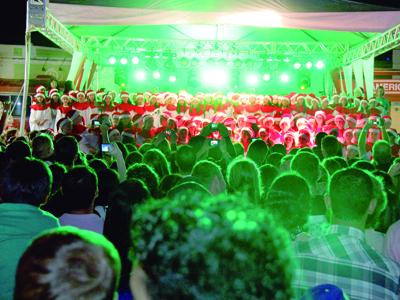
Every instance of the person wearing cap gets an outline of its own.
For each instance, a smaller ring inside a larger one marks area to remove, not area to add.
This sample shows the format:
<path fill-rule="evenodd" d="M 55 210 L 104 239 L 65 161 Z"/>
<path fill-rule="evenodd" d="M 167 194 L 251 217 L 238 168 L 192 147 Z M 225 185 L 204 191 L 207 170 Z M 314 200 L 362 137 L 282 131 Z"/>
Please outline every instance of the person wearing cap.
<path fill-rule="evenodd" d="M 56 122 L 56 118 L 58 110 L 58 108 L 61 104 L 60 97 L 57 89 L 55 88 L 54 88 L 49 91 L 49 99 L 50 103 L 49 104 L 51 111 L 52 123 L 51 128 L 55 128 Z"/>
<path fill-rule="evenodd" d="M 103 100 L 101 106 L 100 105 L 99 110 L 101 113 L 105 113 L 111 116 L 112 114 L 115 110 L 115 105 L 113 101 L 112 100 L 112 96 L 109 94 L 111 93 L 107 93 L 103 95 Z"/>
<path fill-rule="evenodd" d="M 66 117 L 62 117 L 56 124 L 56 131 L 57 133 L 54 138 L 55 141 L 59 140 L 61 137 L 66 136 L 72 135 L 73 124 L 71 119 L 70 119 Z"/>
<path fill-rule="evenodd" d="M 70 97 L 69 98 L 68 94 L 63 94 L 61 97 L 61 106 L 60 104 L 57 108 L 57 111 L 55 119 L 55 127 L 54 127 L 56 132 L 58 131 L 56 127 L 59 120 L 65 117 L 68 112 L 72 110 L 72 105 Z"/>
<path fill-rule="evenodd" d="M 151 113 L 155 111 L 159 106 L 158 100 L 156 95 L 151 95 L 146 103 L 145 102 L 144 108 L 146 112 Z"/>
<path fill-rule="evenodd" d="M 78 91 L 76 95 L 77 95 L 77 102 L 73 103 L 73 109 L 77 110 L 81 115 L 83 117 L 84 121 L 85 124 L 89 124 L 90 120 L 90 116 L 92 112 L 90 107 L 90 103 L 86 100 L 86 96 L 84 92 L 82 91 Z"/>
<path fill-rule="evenodd" d="M 119 112 L 128 112 L 131 114 L 133 114 L 134 107 L 130 99 L 129 93 L 126 91 L 121 91 L 120 95 L 121 103 L 117 104 L 116 106 L 116 110 Z"/>
<path fill-rule="evenodd" d="M 52 118 L 50 106 L 46 104 L 46 99 L 44 94 L 40 92 L 35 94 L 32 104 L 30 108 L 30 114 L 29 121 L 30 131 L 34 131 L 34 130 L 38 131 L 50 129 L 52 125 Z"/>
<path fill-rule="evenodd" d="M 143 115 L 145 111 L 144 104 L 144 96 L 141 94 L 137 94 L 135 98 L 133 110 L 136 115 L 140 115 L 141 116 Z M 175 106 L 174 111 L 176 108 Z"/>
<path fill-rule="evenodd" d="M 96 115 L 98 112 L 98 108 L 96 104 L 96 95 L 94 91 L 90 89 L 86 91 L 86 97 L 87 101 L 89 104 L 91 112 L 91 114 L 95 113 Z"/>
<path fill-rule="evenodd" d="M 378 204 L 376 199 L 384 193 L 382 183 L 378 181 L 369 173 L 357 168 L 347 168 L 335 172 L 330 179 L 328 186 L 328 191 L 325 203 L 331 217 L 331 225 L 326 234 L 306 240 L 297 240 L 294 244 L 295 257 L 298 261 L 294 274 L 293 286 L 297 295 L 296 299 L 301 297 L 307 289 L 323 284 L 332 284 L 339 287 L 352 299 L 366 300 L 371 299 L 399 299 L 400 265 L 382 255 L 373 249 L 366 241 L 365 230 L 367 226 L 367 219 L 373 215 Z"/>

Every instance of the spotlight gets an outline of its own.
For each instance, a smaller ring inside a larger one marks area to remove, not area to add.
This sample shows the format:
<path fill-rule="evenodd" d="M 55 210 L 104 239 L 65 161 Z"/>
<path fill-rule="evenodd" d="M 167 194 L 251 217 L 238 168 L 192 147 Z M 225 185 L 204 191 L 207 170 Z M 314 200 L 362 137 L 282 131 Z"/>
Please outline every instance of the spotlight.
<path fill-rule="evenodd" d="M 295 68 L 293 69 L 300 69 L 301 68 L 301 64 L 299 62 L 295 62 L 297 63 L 294 63 L 293 67 Z"/>
<path fill-rule="evenodd" d="M 256 86 L 258 83 L 259 79 L 257 75 L 255 74 L 250 74 L 252 75 L 248 75 L 247 79 L 247 83 L 252 86 Z"/>
<path fill-rule="evenodd" d="M 306 64 L 306 68 L 308 69 L 312 68 L 312 62 L 308 61 Z"/>
<path fill-rule="evenodd" d="M 135 77 L 138 81 L 142 81 L 145 80 L 146 77 L 146 73 L 144 71 L 140 70 L 135 73 Z"/>
<path fill-rule="evenodd" d="M 156 71 L 154 72 L 153 73 L 153 78 L 155 79 L 159 79 L 161 76 L 160 72 Z"/>
<path fill-rule="evenodd" d="M 211 86 L 220 87 L 226 85 L 228 82 L 228 75 L 226 71 L 222 69 L 210 69 L 202 72 L 201 77 L 201 79 L 204 85 Z"/>
<path fill-rule="evenodd" d="M 114 65 L 116 62 L 117 61 L 115 57 L 113 56 L 111 56 L 108 61 L 110 63 L 108 64 Z"/>
<path fill-rule="evenodd" d="M 317 60 L 316 67 L 317 69 L 321 69 L 324 68 L 324 62 L 320 60 L 318 62 Z"/>
<path fill-rule="evenodd" d="M 290 62 L 290 59 L 286 57 L 286 59 L 285 57 L 283 61 L 285 62 L 288 63 Z"/>
<path fill-rule="evenodd" d="M 123 57 L 120 59 L 120 63 L 124 65 L 126 65 L 128 61 L 127 58 Z"/>
<path fill-rule="evenodd" d="M 135 65 L 139 63 L 139 58 L 136 56 L 132 57 L 132 58 L 131 62 L 132 60 L 132 64 L 136 64 Z"/>
<path fill-rule="evenodd" d="M 263 75 L 263 80 L 265 81 L 269 81 L 271 78 L 270 74 L 267 73 Z"/>
<path fill-rule="evenodd" d="M 286 73 L 282 73 L 280 76 L 280 80 L 283 82 L 288 82 L 289 80 L 289 75 Z"/>
<path fill-rule="evenodd" d="M 176 82 L 176 77 L 174 75 L 170 75 L 172 76 L 169 76 L 169 81 L 172 82 Z"/>

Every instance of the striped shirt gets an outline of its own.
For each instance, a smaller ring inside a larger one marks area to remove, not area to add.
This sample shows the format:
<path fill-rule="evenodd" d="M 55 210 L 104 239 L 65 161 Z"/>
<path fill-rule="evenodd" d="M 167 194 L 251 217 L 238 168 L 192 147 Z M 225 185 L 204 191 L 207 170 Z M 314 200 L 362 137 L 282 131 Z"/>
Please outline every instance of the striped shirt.
<path fill-rule="evenodd" d="M 314 238 L 307 241 L 296 241 L 294 245 L 295 249 L 295 253 L 298 263 L 295 273 L 294 280 L 294 287 L 298 296 L 303 295 L 307 289 L 322 284 L 332 284 L 341 288 L 352 300 L 371 299 L 400 299 L 399 294 L 400 265 L 378 253 L 366 243 L 364 232 L 356 228 L 337 225 L 332 225 L 326 235 L 318 238 Z"/>

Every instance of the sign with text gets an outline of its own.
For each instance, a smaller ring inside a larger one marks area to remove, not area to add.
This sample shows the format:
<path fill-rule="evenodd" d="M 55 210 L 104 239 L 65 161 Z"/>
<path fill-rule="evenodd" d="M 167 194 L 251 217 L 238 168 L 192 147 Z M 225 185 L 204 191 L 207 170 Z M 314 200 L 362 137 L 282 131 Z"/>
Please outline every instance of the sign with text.
<path fill-rule="evenodd" d="M 29 13 L 29 25 L 38 28 L 45 28 L 46 24 L 46 0 L 29 0 L 28 5 L 29 5 L 28 9 Z"/>
<path fill-rule="evenodd" d="M 378 80 L 374 80 L 374 85 L 375 91 L 378 86 L 383 86 L 385 91 L 385 94 L 388 95 L 400 95 L 400 80 L 388 79 L 376 79 Z"/>

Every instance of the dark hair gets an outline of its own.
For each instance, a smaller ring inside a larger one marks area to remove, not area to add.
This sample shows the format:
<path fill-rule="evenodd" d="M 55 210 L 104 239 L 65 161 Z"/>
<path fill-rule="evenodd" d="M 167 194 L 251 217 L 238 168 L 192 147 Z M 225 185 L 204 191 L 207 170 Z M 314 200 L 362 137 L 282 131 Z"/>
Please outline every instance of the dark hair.
<path fill-rule="evenodd" d="M 295 155 L 291 162 L 291 170 L 297 172 L 306 179 L 310 186 L 313 188 L 315 187 L 320 174 L 320 170 L 319 161 L 318 157 L 313 153 L 305 152 L 300 152 Z"/>
<path fill-rule="evenodd" d="M 198 178 L 201 184 L 202 184 L 214 195 L 220 194 L 225 192 L 226 188 L 226 183 L 223 176 L 221 169 L 218 165 L 210 161 L 203 160 L 198 162 L 197 162 L 193 168 L 192 172 L 192 176 Z"/>
<path fill-rule="evenodd" d="M 280 164 L 281 160 L 285 155 L 281 154 L 283 153 L 275 152 L 270 152 L 270 153 L 267 158 L 266 162 L 269 164 L 273 165 L 278 168 L 280 167 Z"/>
<path fill-rule="evenodd" d="M 180 171 L 184 173 L 189 173 L 191 172 L 193 167 L 196 162 L 196 155 L 192 147 L 188 145 L 182 145 L 178 147 L 177 152 L 175 158 L 176 158 L 176 162 L 178 166 Z"/>
<path fill-rule="evenodd" d="M 108 169 L 107 163 L 102 159 L 96 158 L 89 161 L 89 166 L 94 169 L 94 170 L 96 173 L 97 174 L 102 171 Z"/>
<path fill-rule="evenodd" d="M 152 144 L 148 143 L 144 143 L 144 145 L 143 143 L 139 149 L 139 152 L 143 155 L 149 150 L 153 148 L 154 148 Z"/>
<path fill-rule="evenodd" d="M 110 195 L 110 205 L 107 211 L 103 233 L 106 238 L 113 243 L 113 244 L 117 249 L 121 258 L 122 267 L 121 278 L 121 285 L 126 286 L 129 280 L 129 276 L 131 269 L 131 262 L 128 253 L 131 245 L 130 226 L 133 213 L 136 206 L 150 198 L 150 193 L 145 184 L 141 180 L 131 179 L 123 182 L 114 189 Z"/>
<path fill-rule="evenodd" d="M 248 203 L 245 199 L 233 196 L 205 198 L 201 201 L 192 198 L 149 201 L 146 205 L 140 206 L 133 216 L 132 231 L 133 242 L 132 249 L 136 253 L 134 265 L 141 265 L 148 278 L 148 289 L 151 299 L 291 299 L 293 295 L 291 286 L 292 268 L 292 257 L 286 233 L 276 226 L 265 211 Z M 152 242 L 155 236 L 168 237 L 159 239 L 156 243 Z"/>
<path fill-rule="evenodd" d="M 52 191 L 50 196 L 46 204 L 41 206 L 41 209 L 51 213 L 56 217 L 60 217 L 66 210 L 65 204 L 62 198 L 62 194 L 61 189 L 62 180 L 67 171 L 65 166 L 58 163 L 54 163 L 49 167 L 52 173 L 53 177 Z"/>
<path fill-rule="evenodd" d="M 143 155 L 138 151 L 131 151 L 133 152 L 129 153 L 125 160 L 126 166 L 128 167 L 134 164 L 135 163 L 141 163 L 143 159 Z"/>
<path fill-rule="evenodd" d="M 158 192 L 159 178 L 157 174 L 152 167 L 149 166 L 143 163 L 137 163 L 129 167 L 126 173 L 126 178 L 129 179 L 138 179 L 143 180 L 150 192 L 153 197 L 157 198 L 158 196 Z"/>
<path fill-rule="evenodd" d="M 160 150 L 156 149 L 150 149 L 144 154 L 143 159 L 143 163 L 147 164 L 153 168 L 161 179 L 165 176 L 170 174 L 170 169 L 169 165 L 165 156 Z"/>
<path fill-rule="evenodd" d="M 52 181 L 53 178 L 49 168 L 46 164 L 39 160 L 30 158 L 24 158 L 10 163 L 2 172 L 0 179 L 0 194 L 1 202 L 18 203 L 30 204 L 35 206 L 39 206 L 45 202 L 51 191 Z"/>
<path fill-rule="evenodd" d="M 72 167 L 78 155 L 78 144 L 75 138 L 71 136 L 64 136 L 55 142 L 55 160 L 67 166 L 68 167 Z"/>
<path fill-rule="evenodd" d="M 263 188 L 262 193 L 262 198 L 266 198 L 265 197 L 272 183 L 279 174 L 279 170 L 274 166 L 270 164 L 264 164 L 259 168 L 260 172 L 262 187 Z"/>
<path fill-rule="evenodd" d="M 51 138 L 46 134 L 40 134 L 33 139 L 32 144 L 32 155 L 36 158 L 44 160 L 48 159 L 53 153 L 54 149 L 53 142 Z"/>
<path fill-rule="evenodd" d="M 10 160 L 17 160 L 25 158 L 29 158 L 32 156 L 31 149 L 28 143 L 24 142 L 25 141 L 16 140 L 7 146 L 5 152 L 7 156 Z"/>
<path fill-rule="evenodd" d="M 212 194 L 201 184 L 197 182 L 193 181 L 184 181 L 186 182 L 179 183 L 172 188 L 167 194 L 167 197 L 171 199 L 179 198 L 184 199 L 188 198 L 197 199 L 198 201 L 202 201 L 203 199 L 208 197 Z"/>
<path fill-rule="evenodd" d="M 106 169 L 101 171 L 97 173 L 98 181 L 98 196 L 95 201 L 95 206 L 97 205 L 104 206 L 108 206 L 109 204 L 109 198 L 110 194 L 119 184 L 119 176 L 118 172 L 112 169 L 108 168 Z"/>
<path fill-rule="evenodd" d="M 373 182 L 370 175 L 366 172 L 360 169 L 354 168 L 349 168 L 335 172 L 329 182 L 328 193 L 331 200 L 331 204 L 333 215 L 343 220 L 353 220 L 362 218 L 366 213 L 372 200 L 374 195 L 373 188 Z"/>
<path fill-rule="evenodd" d="M 14 299 L 28 300 L 73 299 L 97 299 L 112 300 L 119 280 L 120 262 L 117 252 L 111 243 L 101 235 L 96 233 L 71 227 L 61 227 L 44 233 L 33 241 L 31 245 L 27 248 L 19 261 L 16 274 L 16 286 L 14 292 Z"/>
<path fill-rule="evenodd" d="M 268 153 L 268 148 L 266 144 L 263 140 L 257 140 L 259 139 L 256 140 L 251 142 L 248 148 L 247 152 L 246 157 L 253 160 L 257 165 L 257 166 L 261 166 L 264 162 Z"/>
<path fill-rule="evenodd" d="M 386 141 L 384 140 L 380 140 L 375 142 L 372 148 L 372 151 L 373 161 L 375 164 L 376 168 L 382 170 L 386 172 L 388 171 L 392 163 L 392 156 L 390 144 Z"/>
<path fill-rule="evenodd" d="M 238 142 L 236 143 L 233 144 L 233 145 L 236 155 L 236 157 L 244 155 L 244 148 L 242 144 Z"/>
<path fill-rule="evenodd" d="M 330 135 L 326 135 L 322 140 L 321 146 L 322 150 L 322 153 L 325 158 L 327 157 L 338 156 L 342 156 L 342 153 L 340 144 L 335 136 Z"/>
<path fill-rule="evenodd" d="M 350 166 L 352 167 L 368 171 L 373 171 L 375 170 L 375 166 L 369 161 L 363 160 L 359 160 L 355 162 Z"/>
<path fill-rule="evenodd" d="M 84 166 L 78 166 L 73 168 L 69 171 L 65 175 L 62 182 L 62 191 L 64 200 L 67 206 L 68 211 L 93 208 L 94 201 L 96 194 L 98 190 L 98 180 L 97 176 L 95 172 L 92 168 Z"/>
<path fill-rule="evenodd" d="M 279 153 L 283 155 L 283 156 L 286 155 L 286 149 L 284 145 L 282 144 L 275 144 L 270 148 L 270 152 L 273 153 Z"/>
<path fill-rule="evenodd" d="M 261 191 L 260 174 L 258 169 L 255 163 L 251 160 L 243 158 L 237 158 L 231 162 L 228 166 L 227 173 L 228 191 L 231 193 L 242 193 L 251 201 L 255 203 L 259 202 L 261 195 Z"/>
<path fill-rule="evenodd" d="M 315 144 L 319 147 L 321 147 L 321 144 L 324 137 L 327 136 L 327 133 L 323 132 L 318 132 L 315 137 Z"/>
<path fill-rule="evenodd" d="M 306 224 L 311 208 L 311 197 L 309 185 L 305 179 L 299 175 L 295 174 L 283 174 L 274 180 L 269 190 L 263 203 L 263 206 L 267 208 L 272 214 L 290 233 L 294 234 L 302 232 L 302 227 Z"/>
<path fill-rule="evenodd" d="M 328 172 L 329 176 L 331 176 L 337 171 L 341 169 L 342 169 L 342 167 L 338 161 L 337 162 L 336 157 L 328 157 L 324 159 L 321 164 L 326 170 Z"/>
<path fill-rule="evenodd" d="M 160 197 L 165 197 L 170 190 L 178 184 L 178 183 L 183 177 L 182 175 L 173 173 L 166 176 L 160 181 L 159 189 L 160 195 Z"/>

